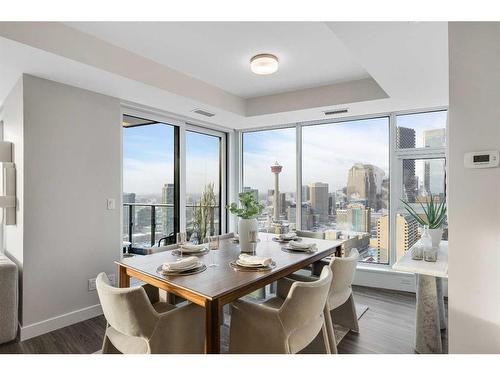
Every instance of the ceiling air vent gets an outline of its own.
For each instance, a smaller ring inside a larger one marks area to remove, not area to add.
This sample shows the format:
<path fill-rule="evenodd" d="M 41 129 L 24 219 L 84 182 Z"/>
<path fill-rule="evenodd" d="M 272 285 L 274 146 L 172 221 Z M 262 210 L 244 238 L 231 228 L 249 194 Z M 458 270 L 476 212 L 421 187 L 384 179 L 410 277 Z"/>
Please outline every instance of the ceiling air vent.
<path fill-rule="evenodd" d="M 341 114 L 347 113 L 348 112 L 348 108 L 344 108 L 342 109 L 330 110 L 324 111 L 324 114 L 327 116 Z"/>
<path fill-rule="evenodd" d="M 192 111 L 195 113 L 203 116 L 209 117 L 212 117 L 216 114 L 200 109 L 196 109 Z"/>

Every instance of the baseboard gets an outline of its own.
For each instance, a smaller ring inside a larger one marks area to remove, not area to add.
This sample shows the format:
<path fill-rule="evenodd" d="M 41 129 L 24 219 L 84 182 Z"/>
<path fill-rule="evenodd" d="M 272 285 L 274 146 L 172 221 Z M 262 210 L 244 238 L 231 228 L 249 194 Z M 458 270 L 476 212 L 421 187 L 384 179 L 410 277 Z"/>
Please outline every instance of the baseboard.
<path fill-rule="evenodd" d="M 77 310 L 42 321 L 25 326 L 21 326 L 20 331 L 20 341 L 24 341 L 37 336 L 62 328 L 97 316 L 102 315 L 102 309 L 100 304 L 91 306 Z"/>

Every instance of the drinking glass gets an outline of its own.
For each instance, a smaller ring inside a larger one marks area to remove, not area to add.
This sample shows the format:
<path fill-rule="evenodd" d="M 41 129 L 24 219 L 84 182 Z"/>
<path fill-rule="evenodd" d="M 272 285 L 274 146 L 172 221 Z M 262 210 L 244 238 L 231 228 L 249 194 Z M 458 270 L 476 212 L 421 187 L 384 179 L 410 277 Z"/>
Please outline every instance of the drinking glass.
<path fill-rule="evenodd" d="M 249 232 L 249 241 L 252 245 L 252 252 L 254 256 L 256 253 L 256 249 L 258 241 L 258 230 L 252 230 L 250 231 Z"/>
<path fill-rule="evenodd" d="M 215 240 L 214 237 L 217 237 L 217 242 L 218 240 L 218 236 L 207 236 L 204 240 L 204 242 L 208 248 L 209 252 L 210 260 L 210 264 L 209 262 L 208 267 L 217 267 L 218 265 L 215 261 L 215 253 L 214 255 L 215 248 L 212 248 L 211 244 L 216 241 Z"/>
<path fill-rule="evenodd" d="M 179 250 L 180 258 L 178 258 L 178 260 L 182 259 L 183 253 L 182 247 L 186 242 L 187 235 L 186 232 L 178 232 L 176 236 L 176 242 L 179 246 Z"/>

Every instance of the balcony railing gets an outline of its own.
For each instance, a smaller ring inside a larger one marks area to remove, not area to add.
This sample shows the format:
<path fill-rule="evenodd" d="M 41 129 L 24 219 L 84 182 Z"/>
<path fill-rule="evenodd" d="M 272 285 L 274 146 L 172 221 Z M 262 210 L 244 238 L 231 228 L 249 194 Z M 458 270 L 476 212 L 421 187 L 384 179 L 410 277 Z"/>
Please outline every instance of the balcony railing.
<path fill-rule="evenodd" d="M 174 204 L 146 203 L 123 203 L 123 226 L 124 240 L 131 243 L 130 251 L 139 254 L 144 253 L 144 248 L 156 246 L 161 242 L 164 244 L 171 244 L 175 243 L 176 239 L 174 220 Z M 212 206 L 216 212 L 214 223 L 215 231 L 220 233 L 220 205 Z M 192 221 L 188 219 L 187 228 L 188 233 L 190 236 L 193 230 Z M 193 204 L 187 204 L 186 209 L 193 209 L 197 206 Z M 157 230 L 159 225 L 162 230 Z"/>

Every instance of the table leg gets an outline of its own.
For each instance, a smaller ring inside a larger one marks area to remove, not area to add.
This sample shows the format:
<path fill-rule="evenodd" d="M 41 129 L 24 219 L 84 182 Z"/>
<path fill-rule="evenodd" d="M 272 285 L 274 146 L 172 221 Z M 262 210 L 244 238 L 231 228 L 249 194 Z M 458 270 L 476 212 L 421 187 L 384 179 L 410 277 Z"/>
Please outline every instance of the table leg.
<path fill-rule="evenodd" d="M 437 278 L 432 276 L 422 275 L 416 275 L 417 281 L 416 331 L 415 346 L 415 351 L 422 354 L 435 353 L 442 353 L 441 331 L 437 285 Z"/>
<path fill-rule="evenodd" d="M 206 300 L 205 305 L 205 353 L 210 354 L 216 354 L 220 353 L 220 306 L 219 302 L 216 298 L 215 300 Z"/>
<path fill-rule="evenodd" d="M 125 288 L 130 286 L 130 276 L 126 274 L 128 273 L 125 271 L 127 271 L 126 267 L 120 266 L 119 267 L 119 287 L 121 288 Z"/>
<path fill-rule="evenodd" d="M 436 283 L 437 291 L 438 307 L 440 322 L 440 329 L 443 330 L 447 328 L 447 322 L 445 314 L 444 302 L 443 287 L 443 279 L 441 278 L 437 278 Z"/>

